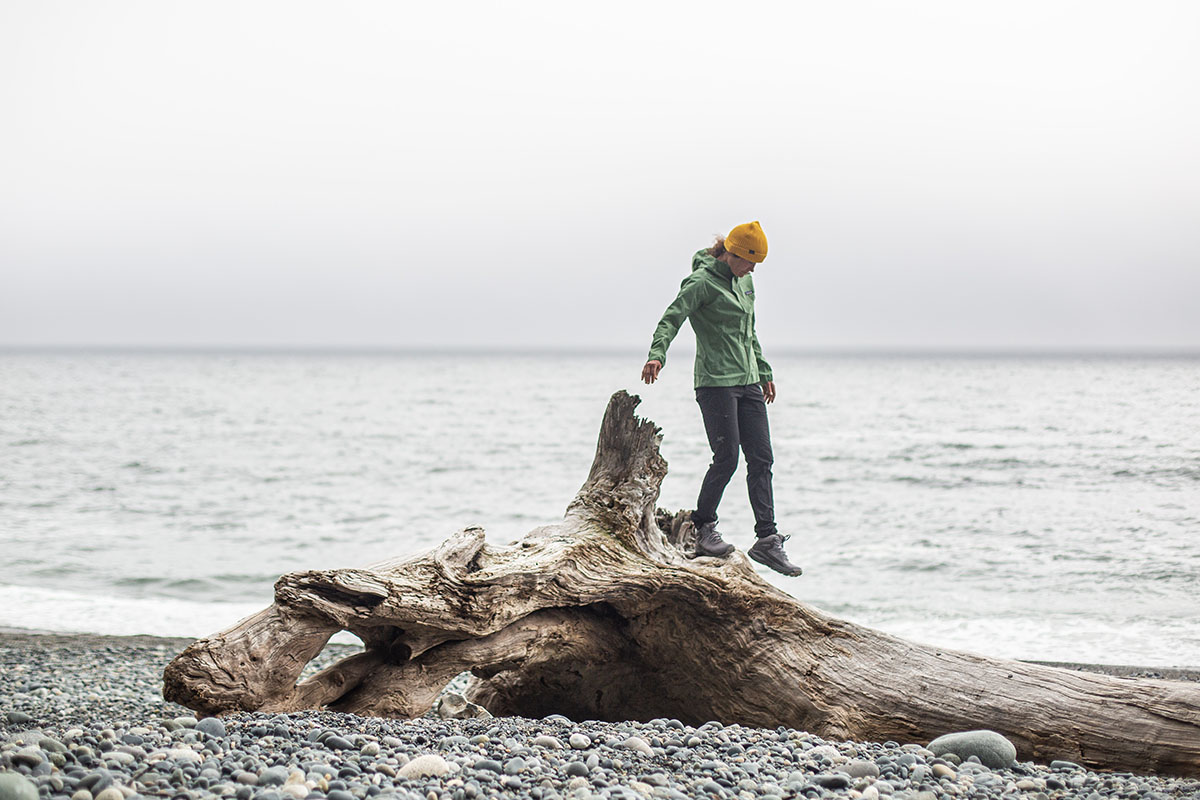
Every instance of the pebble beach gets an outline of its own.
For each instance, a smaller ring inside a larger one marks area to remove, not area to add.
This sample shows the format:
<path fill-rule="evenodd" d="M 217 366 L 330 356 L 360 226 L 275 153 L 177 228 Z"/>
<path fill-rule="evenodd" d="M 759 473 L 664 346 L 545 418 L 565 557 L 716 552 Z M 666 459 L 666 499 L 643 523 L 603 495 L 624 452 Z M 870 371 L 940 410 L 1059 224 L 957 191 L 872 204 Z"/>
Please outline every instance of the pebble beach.
<path fill-rule="evenodd" d="M 1090 771 L 1070 762 L 1035 763 L 1017 758 L 1004 764 L 977 756 L 935 755 L 929 742 L 833 742 L 793 728 L 761 729 L 710 722 L 695 728 L 669 719 L 635 722 L 575 721 L 556 715 L 539 720 L 513 717 L 448 719 L 432 714 L 416 720 L 393 720 L 315 711 L 284 714 L 242 714 L 203 719 L 161 698 L 161 670 L 189 641 L 181 639 L 0 633 L 0 800 L 124 800 L 135 797 L 349 800 L 400 798 L 407 800 L 468 800 L 497 797 L 543 800 L 638 800 L 644 798 L 923 800 L 946 798 L 1026 798 L 1030 800 L 1200 797 L 1200 780 Z M 331 645 L 309 668 L 324 666 L 354 650 Z M 1197 673 L 1175 671 L 1155 677 L 1195 681 Z"/>

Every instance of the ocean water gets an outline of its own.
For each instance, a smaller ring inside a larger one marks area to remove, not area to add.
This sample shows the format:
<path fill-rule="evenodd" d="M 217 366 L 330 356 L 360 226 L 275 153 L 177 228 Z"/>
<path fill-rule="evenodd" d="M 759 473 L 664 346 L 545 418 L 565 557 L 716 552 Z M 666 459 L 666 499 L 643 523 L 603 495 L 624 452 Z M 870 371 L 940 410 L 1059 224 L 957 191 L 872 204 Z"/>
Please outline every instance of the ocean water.
<path fill-rule="evenodd" d="M 492 542 L 505 543 L 560 517 L 590 468 L 599 422 L 610 393 L 623 387 L 644 397 L 639 411 L 664 428 L 663 452 L 670 464 L 659 505 L 690 508 L 709 460 L 686 354 L 676 354 L 654 387 L 637 384 L 640 355 L 500 354 L 0 353 L 0 628 L 192 636 L 209 634 L 270 603 L 273 580 L 287 571 L 361 565 L 433 546 L 460 527 L 482 524 Z M 827 357 L 775 355 L 779 400 L 771 407 L 777 516 L 791 554 L 806 570 L 797 580 L 762 571 L 770 582 L 827 612 L 918 641 L 1005 657 L 1161 666 L 1200 667 L 1200 359 Z M 753 542 L 752 523 L 740 468 L 721 504 L 721 531 L 743 550 Z"/>

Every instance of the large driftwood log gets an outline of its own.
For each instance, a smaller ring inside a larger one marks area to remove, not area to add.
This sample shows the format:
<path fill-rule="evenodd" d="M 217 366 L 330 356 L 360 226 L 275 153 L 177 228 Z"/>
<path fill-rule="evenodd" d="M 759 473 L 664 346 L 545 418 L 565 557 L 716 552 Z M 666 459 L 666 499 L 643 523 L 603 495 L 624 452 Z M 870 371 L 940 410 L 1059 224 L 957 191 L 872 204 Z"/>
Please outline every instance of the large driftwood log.
<path fill-rule="evenodd" d="M 463 670 L 475 675 L 468 697 L 496 714 L 615 720 L 673 717 L 694 725 L 710 720 L 769 727 L 784 725 L 836 739 L 927 741 L 946 732 L 979 728 L 998 730 L 1016 743 L 1020 759 L 1069 759 L 1095 768 L 1200 775 L 1200 686 L 1167 681 L 1122 679 L 982 656 L 916 644 L 825 615 L 762 580 L 740 552 L 724 559 L 687 557 L 695 534 L 685 516 L 655 509 L 667 462 L 659 455 L 660 430 L 633 413 L 639 399 L 619 391 L 609 402 L 590 475 L 560 523 L 535 529 L 510 547 L 489 547 L 480 528 L 466 528 L 431 551 L 367 567 L 287 574 L 277 581 L 273 606 L 187 648 L 164 671 L 164 696 L 204 713 L 326 708 L 366 715 L 414 717 L 427 711 L 444 685 Z M 302 668 L 342 629 L 360 636 L 367 649 L 297 684 Z"/>

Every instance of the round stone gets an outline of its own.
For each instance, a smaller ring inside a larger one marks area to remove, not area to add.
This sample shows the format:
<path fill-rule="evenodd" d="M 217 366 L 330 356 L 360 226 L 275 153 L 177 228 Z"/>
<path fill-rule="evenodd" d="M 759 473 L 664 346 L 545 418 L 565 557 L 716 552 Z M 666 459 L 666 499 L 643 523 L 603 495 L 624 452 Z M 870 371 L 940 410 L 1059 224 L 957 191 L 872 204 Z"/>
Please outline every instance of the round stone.
<path fill-rule="evenodd" d="M 571 761 L 567 766 L 565 771 L 568 776 L 572 776 L 585 777 L 589 774 L 589 770 L 585 763 L 580 761 Z"/>
<path fill-rule="evenodd" d="M 221 719 L 214 717 L 206 717 L 205 719 L 199 720 L 195 727 L 199 731 L 213 737 L 222 738 L 226 737 L 226 727 L 224 723 Z"/>
<path fill-rule="evenodd" d="M 118 787 L 114 786 L 110 786 L 99 793 L 95 798 L 95 800 L 124 800 L 124 795 Z"/>
<path fill-rule="evenodd" d="M 167 751 L 167 756 L 176 763 L 183 764 L 199 763 L 203 760 L 199 753 L 193 750 L 186 748 L 176 748 Z"/>
<path fill-rule="evenodd" d="M 875 777 L 879 777 L 880 773 L 880 769 L 876 763 L 872 761 L 860 760 L 854 760 L 845 765 L 844 770 L 847 774 L 854 778 Z"/>
<path fill-rule="evenodd" d="M 829 789 L 844 789 L 849 788 L 851 782 L 849 778 L 845 775 L 833 773 L 835 774 L 824 774 L 816 775 L 811 778 L 812 782 L 819 786 Z"/>
<path fill-rule="evenodd" d="M 928 750 L 938 757 L 952 752 L 964 761 L 974 755 L 982 764 L 993 769 L 1007 768 L 1016 758 L 1016 748 L 1010 741 L 1000 734 L 989 730 L 979 730 L 948 734 L 937 738 L 928 744 Z"/>
<path fill-rule="evenodd" d="M 449 763 L 439 755 L 433 754 L 427 754 L 416 757 L 397 770 L 397 776 L 402 778 L 425 777 L 443 777 L 450 771 Z"/>
<path fill-rule="evenodd" d="M 2 773 L 0 777 L 0 800 L 39 800 L 39 793 L 35 784 L 24 777 L 14 773 Z M 10 712 L 10 720 L 12 712 Z"/>
<path fill-rule="evenodd" d="M 263 770 L 258 776 L 258 785 L 263 786 L 281 786 L 286 782 L 289 776 L 289 770 L 285 767 L 274 767 Z"/>
<path fill-rule="evenodd" d="M 570 746 L 575 749 L 585 749 L 591 746 L 591 739 L 587 735 L 580 733 L 574 733 L 570 735 L 568 742 Z"/>
<path fill-rule="evenodd" d="M 41 738 L 37 745 L 43 750 L 50 753 L 57 753 L 64 754 L 68 752 L 66 746 L 54 739 L 48 738 Z"/>
<path fill-rule="evenodd" d="M 647 741 L 637 736 L 631 736 L 622 743 L 623 747 L 634 750 L 649 756 L 653 756 L 653 750 Z"/>

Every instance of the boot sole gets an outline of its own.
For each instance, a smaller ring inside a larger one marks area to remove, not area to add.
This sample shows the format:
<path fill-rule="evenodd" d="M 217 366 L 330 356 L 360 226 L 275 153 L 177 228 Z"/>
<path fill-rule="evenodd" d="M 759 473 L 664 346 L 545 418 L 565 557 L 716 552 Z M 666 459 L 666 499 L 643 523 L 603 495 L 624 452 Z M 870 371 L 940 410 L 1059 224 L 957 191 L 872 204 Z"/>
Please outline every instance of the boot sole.
<path fill-rule="evenodd" d="M 794 571 L 783 568 L 776 564 L 760 556 L 751 550 L 748 554 L 750 558 L 758 563 L 762 564 L 782 575 L 790 577 L 797 577 L 802 575 L 802 568 L 796 567 Z"/>
<path fill-rule="evenodd" d="M 732 545 L 728 545 L 726 549 L 721 552 L 717 553 L 696 550 L 693 557 L 725 557 L 731 554 L 736 548 Z"/>

